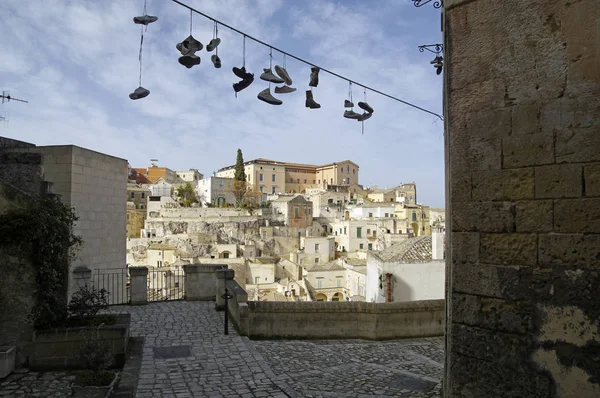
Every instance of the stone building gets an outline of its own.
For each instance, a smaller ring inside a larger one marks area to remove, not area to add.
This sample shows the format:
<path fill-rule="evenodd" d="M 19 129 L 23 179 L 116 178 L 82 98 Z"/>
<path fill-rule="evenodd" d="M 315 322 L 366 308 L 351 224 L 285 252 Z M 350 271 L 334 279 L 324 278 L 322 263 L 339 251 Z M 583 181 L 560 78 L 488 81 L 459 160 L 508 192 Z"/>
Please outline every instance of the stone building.
<path fill-rule="evenodd" d="M 313 222 L 312 209 L 312 202 L 308 201 L 303 196 L 282 196 L 273 201 L 271 205 L 274 213 L 273 218 L 279 221 L 283 221 L 286 226 L 297 228 L 306 228 L 311 227 Z"/>
<path fill-rule="evenodd" d="M 600 103 L 600 7 L 597 0 L 562 1 L 552 0 L 448 0 L 444 2 L 445 140 L 447 195 L 447 302 L 446 369 L 444 391 L 446 397 L 600 397 L 600 345 L 599 320 L 600 258 Z"/>

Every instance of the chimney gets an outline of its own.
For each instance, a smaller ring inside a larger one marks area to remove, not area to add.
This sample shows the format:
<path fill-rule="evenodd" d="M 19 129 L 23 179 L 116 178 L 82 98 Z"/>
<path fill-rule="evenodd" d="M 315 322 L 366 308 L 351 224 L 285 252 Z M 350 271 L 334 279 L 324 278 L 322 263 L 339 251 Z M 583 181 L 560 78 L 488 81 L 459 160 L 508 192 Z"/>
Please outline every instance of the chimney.
<path fill-rule="evenodd" d="M 436 226 L 432 228 L 432 260 L 444 260 L 444 234 L 445 236 L 444 228 Z"/>

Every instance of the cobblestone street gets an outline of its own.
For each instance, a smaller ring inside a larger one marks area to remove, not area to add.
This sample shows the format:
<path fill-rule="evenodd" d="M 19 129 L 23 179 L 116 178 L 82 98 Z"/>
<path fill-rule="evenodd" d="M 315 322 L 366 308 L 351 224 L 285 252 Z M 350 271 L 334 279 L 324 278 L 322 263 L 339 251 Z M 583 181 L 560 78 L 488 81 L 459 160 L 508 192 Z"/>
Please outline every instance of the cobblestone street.
<path fill-rule="evenodd" d="M 377 396 L 439 397 L 443 353 L 442 338 L 430 338 L 376 342 L 360 340 L 329 340 L 325 341 L 281 340 L 258 341 L 239 336 L 232 327 L 228 336 L 223 335 L 223 313 L 214 311 L 214 302 L 197 302 L 173 301 L 139 306 L 112 307 L 110 312 L 130 312 L 132 317 L 131 335 L 145 337 L 140 374 L 136 396 L 141 398 L 168 397 L 369 397 Z M 31 374 L 9 383 L 1 383 L 3 393 L 10 391 L 10 396 L 17 395 L 26 396 L 31 383 L 19 383 L 27 379 L 46 380 L 47 386 L 64 390 L 65 383 L 59 383 L 48 375 L 59 374 L 64 381 L 65 375 L 61 373 Z M 46 396 L 65 396 L 51 389 Z M 36 391 L 44 391 L 44 385 L 35 385 Z"/>

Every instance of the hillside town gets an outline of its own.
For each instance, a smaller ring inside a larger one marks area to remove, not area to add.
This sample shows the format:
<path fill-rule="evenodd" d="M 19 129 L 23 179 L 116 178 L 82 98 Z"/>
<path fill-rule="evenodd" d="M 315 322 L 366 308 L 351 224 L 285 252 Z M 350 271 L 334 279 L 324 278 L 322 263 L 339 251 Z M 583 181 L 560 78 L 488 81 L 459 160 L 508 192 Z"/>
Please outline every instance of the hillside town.
<path fill-rule="evenodd" d="M 237 283 L 248 292 L 249 299 L 259 301 L 349 301 L 388 302 L 440 299 L 444 298 L 444 209 L 430 207 L 417 201 L 417 183 L 402 183 L 391 188 L 369 187 L 359 184 L 359 165 L 349 159 L 321 165 L 293 163 L 259 158 L 244 162 L 242 151 L 238 150 L 237 163 L 223 167 L 208 177 L 196 169 L 174 170 L 153 160 L 148 167 L 130 167 L 127 189 L 127 267 L 147 266 L 149 270 L 149 293 L 166 299 L 178 294 L 185 264 L 225 264 L 234 271 Z"/>

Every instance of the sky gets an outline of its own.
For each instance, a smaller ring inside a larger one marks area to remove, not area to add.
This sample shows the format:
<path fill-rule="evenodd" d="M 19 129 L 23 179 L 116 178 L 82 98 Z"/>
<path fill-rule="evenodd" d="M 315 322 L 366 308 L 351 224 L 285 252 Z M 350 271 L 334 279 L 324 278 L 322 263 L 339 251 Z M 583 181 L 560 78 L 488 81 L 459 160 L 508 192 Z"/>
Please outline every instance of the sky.
<path fill-rule="evenodd" d="M 360 165 L 359 184 L 384 188 L 415 181 L 419 202 L 435 207 L 444 207 L 443 122 L 435 116 L 417 110 L 368 90 L 365 97 L 375 112 L 360 131 L 362 123 L 342 117 L 349 92 L 348 82 L 321 71 L 313 96 L 322 108 L 309 110 L 304 104 L 310 78 L 310 66 L 287 57 L 286 66 L 297 92 L 277 96 L 284 104 L 276 107 L 258 100 L 256 95 L 270 84 L 258 78 L 270 62 L 269 48 L 246 39 L 246 68 L 256 76 L 252 85 L 235 96 L 231 85 L 239 80 L 232 72 L 232 67 L 243 65 L 243 37 L 223 26 L 219 27 L 221 69 L 215 69 L 205 48 L 213 36 L 213 22 L 195 13 L 191 33 L 206 46 L 199 53 L 201 64 L 190 69 L 179 64 L 175 46 L 189 35 L 190 14 L 188 9 L 168 0 L 147 0 L 147 12 L 159 19 L 144 29 L 142 85 L 152 93 L 146 98 L 133 101 L 127 96 L 138 86 L 141 25 L 134 24 L 132 18 L 143 14 L 144 0 L 61 1 L 41 0 L 2 0 L 0 32 L 0 90 L 9 90 L 12 96 L 30 101 L 0 104 L 0 114 L 9 120 L 0 123 L 0 135 L 41 145 L 72 144 L 128 160 L 132 167 L 148 167 L 151 159 L 158 159 L 158 165 L 177 170 L 197 169 L 208 176 L 218 169 L 235 163 L 237 148 L 242 149 L 245 160 L 260 158 L 299 163 L 324 164 L 349 159 Z M 442 80 L 430 63 L 435 55 L 417 50 L 419 45 L 441 43 L 440 12 L 429 5 L 417 8 L 408 0 L 182 0 L 186 4 L 267 43 L 351 79 L 437 113 L 442 114 Z M 354 104 L 365 99 L 363 88 L 353 85 Z M 282 65 L 283 55 L 274 50 L 272 65 Z"/>

